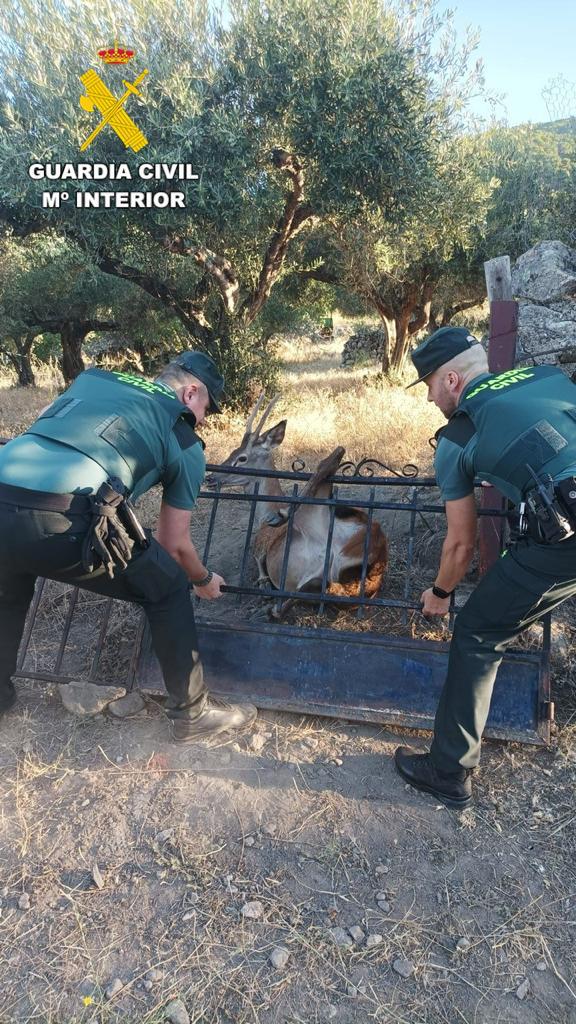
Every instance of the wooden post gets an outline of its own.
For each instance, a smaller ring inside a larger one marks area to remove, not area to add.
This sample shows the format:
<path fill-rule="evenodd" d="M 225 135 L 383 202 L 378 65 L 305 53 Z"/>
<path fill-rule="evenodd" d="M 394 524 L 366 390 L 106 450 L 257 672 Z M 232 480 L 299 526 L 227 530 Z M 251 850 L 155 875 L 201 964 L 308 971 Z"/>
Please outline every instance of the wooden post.
<path fill-rule="evenodd" d="M 485 262 L 484 267 L 488 298 L 490 303 L 494 301 L 512 301 L 511 271 L 510 256 L 501 256 Z"/>
<path fill-rule="evenodd" d="M 512 298 L 510 259 L 507 255 L 487 261 L 484 265 L 488 297 L 490 304 L 490 330 L 488 352 L 488 365 L 491 373 L 499 373 L 514 367 L 516 355 L 518 306 Z M 483 575 L 498 558 L 501 550 L 503 523 L 499 517 L 481 517 L 479 534 L 480 560 L 480 574 Z M 482 488 L 481 508 L 505 508 L 505 499 L 495 487 Z"/>

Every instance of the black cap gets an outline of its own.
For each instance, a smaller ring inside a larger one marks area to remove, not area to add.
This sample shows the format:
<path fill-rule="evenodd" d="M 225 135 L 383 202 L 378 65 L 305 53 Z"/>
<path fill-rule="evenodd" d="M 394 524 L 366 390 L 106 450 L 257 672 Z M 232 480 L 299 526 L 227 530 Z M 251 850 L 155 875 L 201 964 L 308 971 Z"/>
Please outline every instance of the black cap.
<path fill-rule="evenodd" d="M 407 386 L 410 387 L 422 381 L 440 367 L 461 353 L 480 343 L 470 332 L 467 328 L 447 326 L 439 329 L 432 334 L 415 349 L 411 353 L 411 359 L 419 375 L 417 379 Z"/>
<path fill-rule="evenodd" d="M 224 387 L 224 378 L 219 372 L 213 360 L 204 353 L 197 351 L 187 351 L 178 356 L 174 362 L 206 385 L 210 400 L 209 413 L 221 413 L 220 403 Z"/>

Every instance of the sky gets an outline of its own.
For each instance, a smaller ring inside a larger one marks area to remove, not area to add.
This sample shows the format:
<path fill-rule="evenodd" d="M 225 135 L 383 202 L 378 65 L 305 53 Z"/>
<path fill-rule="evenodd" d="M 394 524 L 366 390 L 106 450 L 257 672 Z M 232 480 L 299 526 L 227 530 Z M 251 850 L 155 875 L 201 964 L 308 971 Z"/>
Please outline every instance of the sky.
<path fill-rule="evenodd" d="M 549 81 L 561 75 L 574 85 L 570 97 L 553 117 L 576 116 L 576 0 L 481 0 L 448 0 L 447 6 L 455 11 L 455 26 L 462 31 L 468 26 L 480 29 L 480 41 L 475 55 L 483 58 L 487 88 L 491 91 L 505 94 L 503 107 L 497 107 L 499 117 L 505 116 L 510 125 L 531 121 L 536 123 L 550 119 L 541 91 Z M 488 116 L 490 112 L 486 105 L 475 101 L 475 112 Z"/>

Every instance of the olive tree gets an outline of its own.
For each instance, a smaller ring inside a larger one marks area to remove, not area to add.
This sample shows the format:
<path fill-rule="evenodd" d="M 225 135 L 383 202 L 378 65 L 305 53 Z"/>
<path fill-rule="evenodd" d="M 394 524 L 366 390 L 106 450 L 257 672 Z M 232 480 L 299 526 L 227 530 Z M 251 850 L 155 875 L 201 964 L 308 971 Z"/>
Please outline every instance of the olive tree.
<path fill-rule="evenodd" d="M 306 0 L 231 0 L 224 19 L 205 1 L 185 5 L 177 0 L 128 0 L 112 26 L 109 5 L 103 0 L 86 7 L 48 0 L 41 7 L 29 0 L 0 14 L 0 58 L 5 69 L 0 84 L 0 220 L 18 236 L 56 231 L 75 243 L 101 272 L 136 285 L 178 318 L 192 343 L 221 358 L 234 376 L 254 347 L 255 324 L 276 285 L 295 267 L 301 240 L 321 227 L 349 263 L 351 239 L 372 244 L 374 283 L 383 316 L 395 324 L 399 339 L 395 360 L 404 352 L 407 305 L 386 305 L 392 281 L 413 292 L 410 267 L 426 261 L 426 246 L 416 244 L 423 221 L 437 224 L 433 259 L 443 259 L 450 249 L 436 215 L 441 183 L 441 149 L 458 128 L 458 110 L 469 88 L 467 55 L 446 43 L 436 56 L 432 47 L 441 26 L 431 3 L 386 5 L 378 0 L 323 0 L 321 12 Z M 125 162 L 133 171 L 133 180 L 105 186 L 77 181 L 50 184 L 71 197 L 56 209 L 42 208 L 41 197 L 47 183 L 30 179 L 26 166 L 33 162 L 79 163 L 80 146 L 94 127 L 95 118 L 81 107 L 79 73 L 96 64 L 95 51 L 115 35 L 136 50 L 134 67 L 101 71 L 115 96 L 123 92 L 122 80 L 147 70 L 142 105 L 132 98 L 129 108 L 149 142 L 138 154 L 129 153 L 109 127 L 100 132 L 83 159 L 104 164 Z M 186 209 L 125 209 L 118 211 L 76 209 L 75 195 L 86 188 L 119 187 L 128 192 L 171 188 L 184 193 Z M 136 168 L 144 161 L 151 163 L 191 163 L 199 180 L 169 185 L 139 181 Z M 351 272 L 356 280 L 367 276 L 358 265 Z"/>

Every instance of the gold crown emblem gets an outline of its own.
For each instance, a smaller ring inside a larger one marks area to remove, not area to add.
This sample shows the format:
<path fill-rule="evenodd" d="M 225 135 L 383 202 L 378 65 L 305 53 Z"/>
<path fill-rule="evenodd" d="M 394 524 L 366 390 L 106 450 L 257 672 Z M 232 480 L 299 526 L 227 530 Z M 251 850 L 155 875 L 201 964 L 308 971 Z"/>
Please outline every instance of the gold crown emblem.
<path fill-rule="evenodd" d="M 136 51 L 122 46 L 118 46 L 117 39 L 113 47 L 100 49 L 98 53 L 99 58 L 108 64 L 126 64 L 133 59 Z"/>

